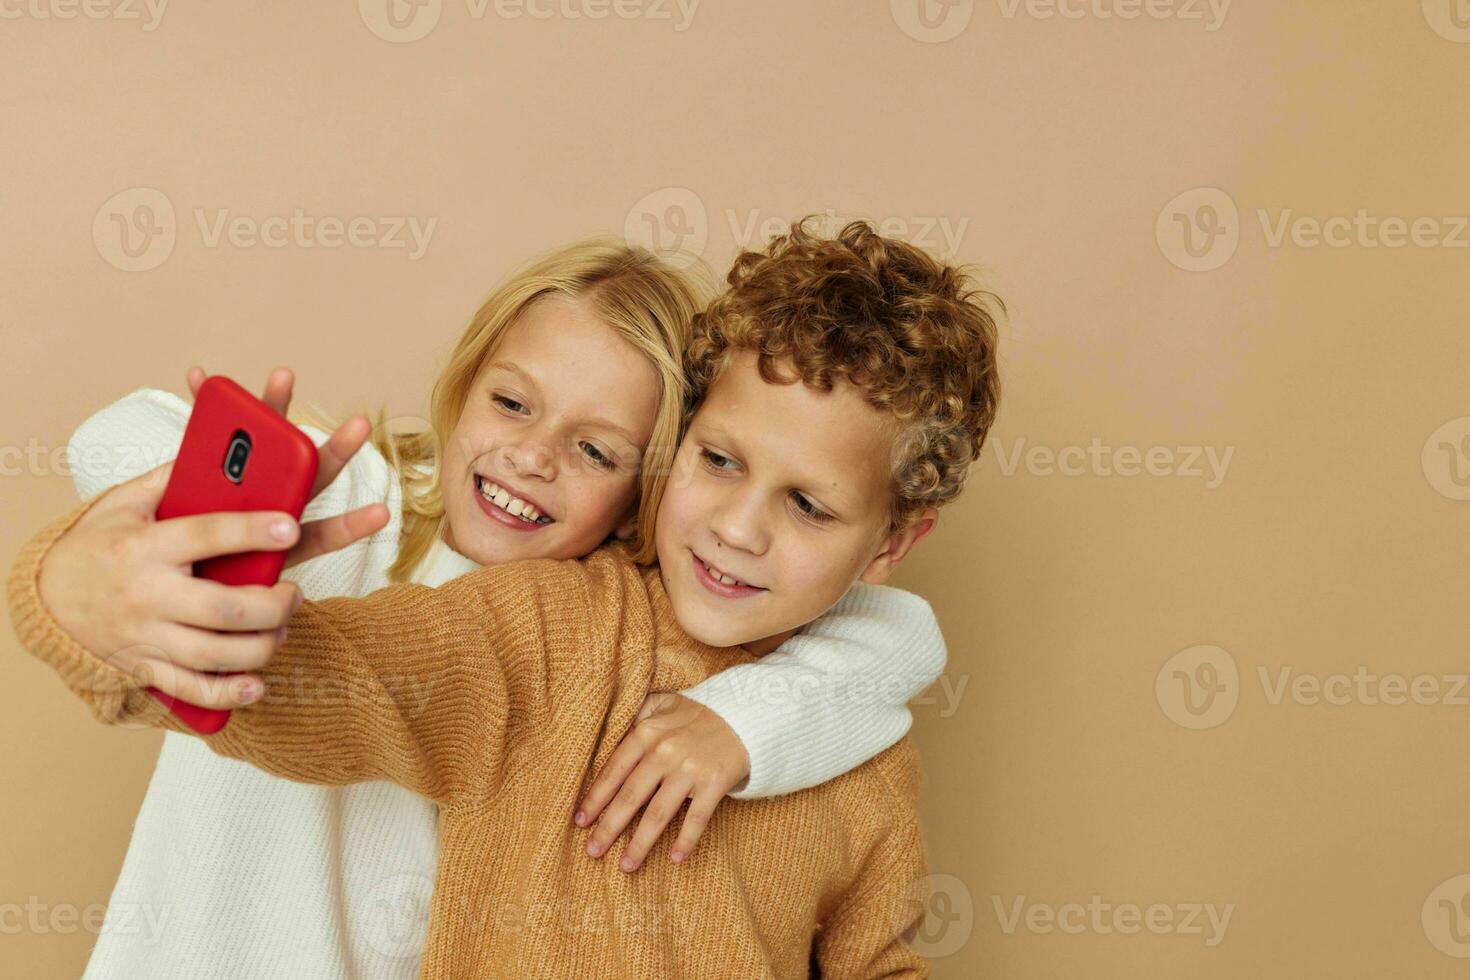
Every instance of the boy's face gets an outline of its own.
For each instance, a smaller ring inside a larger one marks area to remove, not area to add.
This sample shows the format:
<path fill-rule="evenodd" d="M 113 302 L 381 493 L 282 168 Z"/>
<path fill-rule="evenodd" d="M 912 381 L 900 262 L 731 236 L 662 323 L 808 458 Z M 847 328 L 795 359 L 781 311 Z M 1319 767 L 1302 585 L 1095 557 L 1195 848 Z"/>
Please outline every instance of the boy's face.
<path fill-rule="evenodd" d="M 844 381 L 825 394 L 801 384 L 768 384 L 759 377 L 755 353 L 740 351 L 712 385 L 682 441 L 657 517 L 656 542 L 663 582 L 681 626 L 696 639 L 714 646 L 744 646 L 758 656 L 771 651 L 800 627 L 824 614 L 858 578 L 880 583 L 913 544 L 934 526 L 932 511 L 905 531 L 890 533 L 891 482 L 889 464 L 895 436 L 894 422 Z"/>

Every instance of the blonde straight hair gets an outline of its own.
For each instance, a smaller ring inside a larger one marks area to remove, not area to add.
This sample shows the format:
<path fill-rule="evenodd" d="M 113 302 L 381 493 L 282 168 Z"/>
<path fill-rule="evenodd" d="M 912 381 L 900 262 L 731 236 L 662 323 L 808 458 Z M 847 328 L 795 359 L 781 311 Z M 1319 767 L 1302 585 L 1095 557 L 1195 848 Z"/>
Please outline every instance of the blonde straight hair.
<path fill-rule="evenodd" d="M 390 433 L 385 412 L 379 411 L 371 440 L 398 475 L 403 493 L 403 528 L 397 556 L 389 571 L 390 582 L 405 582 L 441 534 L 445 517 L 441 478 L 441 449 L 457 424 L 478 370 L 525 307 L 542 296 L 555 295 L 590 303 L 602 320 L 650 360 L 660 379 L 658 413 L 649 446 L 642 455 L 637 533 L 629 548 L 635 560 L 646 564 L 654 559 L 653 528 L 657 509 L 682 431 L 689 388 L 682 365 L 692 321 L 713 289 L 698 275 L 680 271 L 651 252 L 617 239 L 596 237 L 557 249 L 529 263 L 492 292 L 475 314 L 432 389 L 428 430 L 409 433 Z"/>

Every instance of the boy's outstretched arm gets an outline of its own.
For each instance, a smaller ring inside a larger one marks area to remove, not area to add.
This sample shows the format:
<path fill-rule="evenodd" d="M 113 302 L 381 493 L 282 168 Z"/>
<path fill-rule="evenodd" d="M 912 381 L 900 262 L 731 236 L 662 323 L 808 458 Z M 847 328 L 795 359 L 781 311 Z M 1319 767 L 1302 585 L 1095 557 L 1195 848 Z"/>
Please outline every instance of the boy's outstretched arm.
<path fill-rule="evenodd" d="M 600 819 L 588 842 L 588 853 L 598 858 L 631 822 L 641 807 L 648 806 L 622 857 L 624 870 L 635 871 L 687 797 L 692 800 L 671 853 L 676 861 L 688 856 L 724 794 L 743 799 L 784 794 L 825 782 L 862 764 L 902 738 L 913 721 L 906 702 L 939 677 L 948 656 L 932 607 L 919 596 L 895 588 L 858 582 L 829 612 L 759 661 L 730 668 L 679 694 L 650 694 L 634 726 L 587 791 L 574 820 L 582 827 Z"/>
<path fill-rule="evenodd" d="M 215 752 L 244 760 L 285 778 L 328 785 L 387 778 L 440 803 L 485 789 L 497 778 L 504 754 L 508 706 L 516 700 L 518 713 L 534 718 L 545 709 L 549 663 L 536 637 L 547 635 L 539 618 L 559 602 L 581 609 L 587 601 L 585 582 L 556 563 L 547 563 L 542 576 L 483 569 L 437 590 L 415 585 L 392 586 L 362 599 L 337 599 L 304 604 L 288 619 L 288 636 L 265 665 L 194 660 L 177 671 L 206 677 L 223 688 L 232 682 L 206 671 L 257 668 L 266 682 L 264 697 L 235 711 L 225 729 L 203 739 Z M 145 477 L 119 487 L 42 531 L 24 547 L 10 575 L 8 590 L 13 626 L 26 649 L 51 664 L 69 687 L 106 723 L 150 725 L 192 734 L 146 691 L 177 658 L 157 643 L 95 650 L 80 645 L 48 608 L 40 584 L 47 556 L 57 539 L 99 507 L 104 518 L 110 507 L 125 519 L 127 508 L 158 492 Z M 170 692 L 196 703 L 206 703 L 203 690 Z M 476 737 L 454 737 L 459 729 Z"/>

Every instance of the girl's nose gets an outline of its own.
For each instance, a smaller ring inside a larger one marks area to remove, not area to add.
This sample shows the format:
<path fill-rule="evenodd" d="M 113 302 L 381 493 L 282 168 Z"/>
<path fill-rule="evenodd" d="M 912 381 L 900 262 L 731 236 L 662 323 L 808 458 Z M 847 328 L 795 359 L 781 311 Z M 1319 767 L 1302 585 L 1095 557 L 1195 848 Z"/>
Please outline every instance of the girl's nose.
<path fill-rule="evenodd" d="M 506 447 L 505 451 L 506 459 L 510 469 L 518 475 L 537 477 L 543 479 L 551 479 L 555 472 L 555 454 L 543 442 L 536 440 L 526 440 Z"/>

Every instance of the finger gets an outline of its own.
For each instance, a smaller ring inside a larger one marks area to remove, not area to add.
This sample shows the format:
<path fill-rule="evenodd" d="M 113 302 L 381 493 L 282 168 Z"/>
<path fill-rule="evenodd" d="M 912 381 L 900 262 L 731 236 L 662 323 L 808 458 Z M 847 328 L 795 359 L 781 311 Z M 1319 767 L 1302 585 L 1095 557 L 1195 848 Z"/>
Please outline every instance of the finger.
<path fill-rule="evenodd" d="M 199 391 L 207 377 L 203 368 L 198 366 L 191 366 L 186 373 L 186 382 L 192 398 L 197 399 Z"/>
<path fill-rule="evenodd" d="M 158 651 L 158 657 L 188 671 L 209 672 L 257 671 L 267 666 L 286 635 L 285 627 L 276 630 L 246 633 L 222 633 L 176 624 L 163 624 L 149 634 L 149 645 Z"/>
<path fill-rule="evenodd" d="M 199 707 L 232 710 L 256 701 L 263 690 L 263 682 L 257 675 L 245 673 L 239 674 L 219 675 L 193 670 L 165 659 L 146 659 L 136 663 L 129 672 L 131 677 L 142 685 L 154 688 L 180 700 Z"/>
<path fill-rule="evenodd" d="M 152 518 L 160 503 L 174 466 L 174 461 L 169 461 L 124 483 L 119 485 L 109 492 L 110 499 L 119 505 L 129 508 L 148 518 Z"/>
<path fill-rule="evenodd" d="M 703 834 L 716 808 L 725 795 L 715 784 L 696 788 L 680 831 L 671 849 L 671 860 L 677 863 L 686 860 Z"/>
<path fill-rule="evenodd" d="M 692 778 L 672 776 L 666 780 L 647 807 L 630 842 L 619 861 L 619 868 L 626 872 L 636 871 L 659 838 L 689 796 L 693 783 Z"/>
<path fill-rule="evenodd" d="M 204 579 L 189 578 L 161 591 L 158 601 L 158 613 L 166 620 L 200 629 L 233 633 L 273 631 L 285 625 L 299 603 L 300 591 L 293 582 L 282 582 L 272 586 L 252 585 L 230 586 Z"/>
<path fill-rule="evenodd" d="M 287 414 L 294 384 L 294 374 L 289 368 L 279 367 L 270 372 L 264 387 L 261 400 L 283 417 Z"/>
<path fill-rule="evenodd" d="M 301 534 L 297 544 L 287 555 L 285 567 L 290 567 L 325 553 L 339 550 L 376 533 L 388 524 L 390 513 L 383 503 L 367 505 L 342 515 L 308 522 L 301 526 Z"/>
<path fill-rule="evenodd" d="M 288 513 L 274 511 L 253 511 L 249 512 L 219 512 L 174 518 L 158 522 L 148 533 L 155 536 L 154 543 L 166 560 L 181 564 L 194 562 L 205 558 L 256 551 L 284 551 L 293 546 L 299 538 L 299 524 Z"/>
<path fill-rule="evenodd" d="M 629 825 L 639 809 L 654 795 L 665 774 L 649 759 L 645 759 L 629 776 L 607 808 L 597 826 L 589 837 L 587 852 L 594 857 L 600 857 Z"/>
<path fill-rule="evenodd" d="M 603 810 L 622 786 L 624 781 L 642 759 L 648 748 L 649 734 L 635 727 L 623 740 L 602 768 L 578 807 L 573 820 L 579 826 L 585 827 L 596 821 Z"/>
<path fill-rule="evenodd" d="M 311 492 L 313 498 L 334 481 L 340 472 L 363 445 L 371 434 L 371 424 L 365 416 L 358 415 L 347 420 L 333 432 L 327 441 L 319 450 L 319 465 L 316 480 Z"/>

